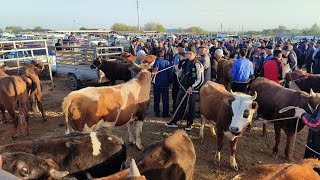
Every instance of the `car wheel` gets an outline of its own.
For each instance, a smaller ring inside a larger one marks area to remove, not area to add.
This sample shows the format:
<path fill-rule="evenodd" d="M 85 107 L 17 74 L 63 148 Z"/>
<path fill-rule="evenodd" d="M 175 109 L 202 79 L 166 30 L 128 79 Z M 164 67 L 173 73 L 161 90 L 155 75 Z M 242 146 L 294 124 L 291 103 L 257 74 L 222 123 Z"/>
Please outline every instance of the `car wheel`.
<path fill-rule="evenodd" d="M 70 89 L 72 90 L 76 90 L 80 89 L 81 85 L 81 83 L 74 74 L 72 74 L 68 76 L 68 84 Z"/>

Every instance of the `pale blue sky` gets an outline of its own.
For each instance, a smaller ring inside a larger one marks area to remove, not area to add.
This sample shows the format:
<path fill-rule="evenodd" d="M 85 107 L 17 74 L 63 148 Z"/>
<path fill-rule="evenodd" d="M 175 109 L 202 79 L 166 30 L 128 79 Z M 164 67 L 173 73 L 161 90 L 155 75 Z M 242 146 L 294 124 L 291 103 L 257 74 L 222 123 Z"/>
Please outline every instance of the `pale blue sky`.
<path fill-rule="evenodd" d="M 173 28 L 195 26 L 199 26 L 208 30 L 219 30 L 220 23 L 223 23 L 223 30 L 229 30 L 239 31 L 243 25 L 244 30 L 258 30 L 277 27 L 280 23 L 290 28 L 295 27 L 302 28 L 309 27 L 316 22 L 320 25 L 320 0 L 218 0 L 139 0 L 140 8 L 140 25 L 150 21 L 162 23 L 166 28 Z M 62 29 L 73 29 L 73 19 L 76 19 L 76 28 L 83 26 L 90 28 L 105 28 L 109 29 L 112 24 L 116 22 L 121 22 L 133 25 L 137 25 L 136 4 L 136 0 L 0 0 L 1 11 L 0 16 L 0 29 L 10 25 L 19 25 L 23 27 L 32 27 L 39 25 L 45 28 Z"/>

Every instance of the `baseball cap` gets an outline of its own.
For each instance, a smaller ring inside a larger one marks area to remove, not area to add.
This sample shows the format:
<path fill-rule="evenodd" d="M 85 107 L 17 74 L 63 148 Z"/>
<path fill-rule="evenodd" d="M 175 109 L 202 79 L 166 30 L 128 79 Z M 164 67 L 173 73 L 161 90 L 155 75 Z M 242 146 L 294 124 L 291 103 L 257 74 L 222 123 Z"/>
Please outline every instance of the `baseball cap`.
<path fill-rule="evenodd" d="M 287 51 L 291 51 L 293 49 L 292 45 L 287 45 L 283 47 L 283 50 Z"/>
<path fill-rule="evenodd" d="M 264 48 L 269 49 L 273 49 L 273 46 L 272 45 L 268 45 Z"/>
<path fill-rule="evenodd" d="M 216 49 L 215 54 L 222 57 L 223 55 L 223 50 L 221 49 Z"/>
<path fill-rule="evenodd" d="M 265 47 L 266 46 L 260 46 L 257 48 L 262 49 L 263 49 L 264 51 Z"/>
<path fill-rule="evenodd" d="M 178 47 L 183 48 L 185 48 L 185 44 L 181 42 L 181 43 L 178 44 Z"/>

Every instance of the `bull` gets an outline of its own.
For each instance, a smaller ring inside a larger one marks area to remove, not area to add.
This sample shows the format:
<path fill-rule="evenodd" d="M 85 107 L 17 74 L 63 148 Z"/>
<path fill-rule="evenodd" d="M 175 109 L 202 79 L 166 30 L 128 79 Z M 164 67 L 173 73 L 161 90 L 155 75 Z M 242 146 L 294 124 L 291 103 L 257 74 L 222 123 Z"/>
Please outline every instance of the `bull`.
<path fill-rule="evenodd" d="M 251 124 L 253 116 L 253 114 L 257 111 L 258 105 L 254 100 L 256 99 L 257 95 L 251 96 L 243 93 L 233 92 L 229 93 L 223 85 L 215 83 L 208 81 L 200 90 L 200 110 L 202 117 L 200 132 L 200 136 L 203 141 L 204 135 L 204 127 L 207 120 L 216 122 L 217 137 L 218 141 L 217 147 L 217 151 L 215 157 L 216 163 L 220 166 L 220 160 L 221 152 L 223 145 L 223 139 L 225 135 L 231 142 L 230 145 L 230 165 L 234 170 L 238 170 L 238 167 L 235 156 L 236 146 L 240 135 L 247 126 Z M 212 131 L 215 132 L 213 128 L 212 126 Z"/>
<path fill-rule="evenodd" d="M 300 90 L 305 92 L 310 93 L 311 89 L 315 92 L 318 93 L 320 93 L 320 76 L 318 75 L 310 74 L 304 71 L 298 70 L 291 72 L 286 74 L 286 81 L 291 81 L 295 83 L 298 87 Z"/>

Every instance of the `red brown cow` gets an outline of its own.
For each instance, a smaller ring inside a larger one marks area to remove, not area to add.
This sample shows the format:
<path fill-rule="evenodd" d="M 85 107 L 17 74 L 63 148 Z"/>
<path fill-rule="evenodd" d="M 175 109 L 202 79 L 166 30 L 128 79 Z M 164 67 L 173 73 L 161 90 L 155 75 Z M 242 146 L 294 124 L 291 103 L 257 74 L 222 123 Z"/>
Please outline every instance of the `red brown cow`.
<path fill-rule="evenodd" d="M 150 99 L 151 77 L 151 73 L 147 70 L 152 67 L 153 63 L 144 63 L 146 64 L 137 65 L 142 71 L 138 74 L 137 78 L 125 83 L 108 87 L 89 87 L 77 91 L 71 92 L 68 96 L 64 98 L 63 105 L 63 111 L 66 117 L 66 134 L 70 133 L 70 131 L 89 132 L 95 131 L 102 127 L 112 128 L 116 126 L 121 126 L 127 123 L 129 134 L 129 142 L 136 145 L 139 149 L 142 149 L 141 138 L 141 134 L 143 122 L 145 116 L 145 112 L 148 107 Z M 134 127 L 136 131 L 136 141 L 134 138 Z"/>
<path fill-rule="evenodd" d="M 238 137 L 242 132 L 252 121 L 253 115 L 257 110 L 258 106 L 256 102 L 254 101 L 257 96 L 256 93 L 253 97 L 249 95 L 242 93 L 229 93 L 223 85 L 215 83 L 208 81 L 200 90 L 200 109 L 202 117 L 200 133 L 200 136 L 203 140 L 204 132 L 203 133 L 206 120 L 213 121 L 216 123 L 217 136 L 218 142 L 217 144 L 218 148 L 215 158 L 218 165 L 220 165 L 220 156 L 223 145 L 223 139 L 225 135 L 230 141 L 230 164 L 233 169 L 238 170 L 238 166 L 235 157 L 236 146 L 238 141 Z"/>
<path fill-rule="evenodd" d="M 4 75 L 0 77 L 0 108 L 2 115 L 2 121 L 6 122 L 7 120 L 5 114 L 5 110 L 7 110 L 13 121 L 14 125 L 14 132 L 12 136 L 12 138 L 16 138 L 17 136 L 17 129 L 19 122 L 23 130 L 24 134 L 29 134 L 28 123 L 29 116 L 28 111 L 27 104 L 28 100 L 26 84 L 25 83 L 20 77 L 16 76 L 9 76 L 0 69 L 0 74 Z M 17 116 L 16 114 L 15 109 L 17 106 L 19 112 Z"/>
<path fill-rule="evenodd" d="M 229 60 L 224 59 L 220 59 L 221 60 L 218 60 L 217 75 L 217 81 L 218 83 L 222 83 L 223 81 L 223 64 Z"/>
<path fill-rule="evenodd" d="M 311 89 L 315 92 L 318 93 L 320 93 L 320 75 L 318 75 L 310 74 L 304 71 L 298 70 L 286 74 L 286 80 L 294 82 L 298 87 L 301 90 L 305 92 L 310 93 Z"/>
<path fill-rule="evenodd" d="M 126 62 L 133 63 L 135 61 L 137 57 L 129 53 L 125 52 L 121 55 L 122 57 Z M 149 63 L 153 62 L 156 58 L 156 56 L 152 55 L 146 55 L 144 61 L 148 63 Z"/>
<path fill-rule="evenodd" d="M 319 172 L 320 168 L 320 164 L 319 160 L 315 159 L 306 159 L 301 162 L 292 164 L 292 163 L 279 164 L 269 165 L 262 165 L 251 168 L 250 170 L 243 175 L 237 176 L 233 179 L 236 180 L 250 180 L 254 179 L 259 180 L 270 180 L 274 179 L 279 180 L 292 180 L 297 179 L 314 180 L 318 180 L 320 179 Z"/>
<path fill-rule="evenodd" d="M 314 109 L 320 102 L 320 94 L 315 94 L 313 93 L 309 95 L 305 92 L 301 91 L 297 91 L 285 88 L 274 82 L 270 80 L 260 77 L 253 81 L 250 87 L 250 91 L 258 93 L 257 101 L 259 105 L 258 114 L 265 118 L 270 120 L 279 118 L 292 117 L 294 116 L 294 110 L 290 110 L 284 113 L 279 113 L 280 110 L 289 106 L 294 106 L 302 108 L 310 113 L 309 105 Z M 287 140 L 285 152 L 286 157 L 290 159 L 292 154 L 291 148 L 291 144 L 295 132 L 296 124 L 296 117 L 288 120 L 282 121 L 277 121 L 273 122 L 275 131 L 275 139 L 276 143 L 273 149 L 273 154 L 276 159 L 278 156 L 278 147 L 280 142 L 281 134 L 281 129 L 283 129 L 287 136 Z M 301 121 L 299 121 L 298 128 L 298 132 L 306 125 Z M 263 130 L 263 134 L 266 135 L 266 128 L 264 123 Z"/>
<path fill-rule="evenodd" d="M 20 77 L 23 79 L 27 86 L 27 91 L 32 109 L 35 113 L 37 109 L 37 106 L 42 115 L 43 121 L 46 121 L 46 117 L 43 109 L 42 100 L 42 92 L 41 83 L 38 75 L 40 72 L 38 68 L 34 65 L 32 64 L 28 64 L 26 67 L 25 74 Z"/>
<path fill-rule="evenodd" d="M 228 87 L 230 83 L 231 79 L 230 78 L 231 74 L 231 70 L 234 62 L 236 61 L 234 60 L 230 60 L 226 61 L 223 65 L 223 76 L 222 83 L 225 87 L 226 88 L 228 89 Z"/>
<path fill-rule="evenodd" d="M 193 143 L 185 131 L 179 130 L 174 132 L 174 134 L 166 139 L 152 144 L 146 147 L 141 155 L 138 156 L 137 161 L 137 165 L 140 172 L 143 176 L 142 177 L 138 175 L 137 179 L 141 178 L 142 180 L 144 175 L 148 180 L 155 179 L 163 180 L 176 179 L 190 180 L 193 178 L 193 174 L 195 166 L 196 159 L 196 155 Z M 127 179 L 130 171 L 128 168 L 118 173 L 108 177 L 97 179 L 98 180 L 105 180 L 118 179 L 120 180 Z"/>

